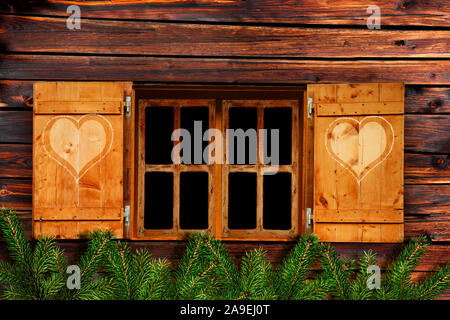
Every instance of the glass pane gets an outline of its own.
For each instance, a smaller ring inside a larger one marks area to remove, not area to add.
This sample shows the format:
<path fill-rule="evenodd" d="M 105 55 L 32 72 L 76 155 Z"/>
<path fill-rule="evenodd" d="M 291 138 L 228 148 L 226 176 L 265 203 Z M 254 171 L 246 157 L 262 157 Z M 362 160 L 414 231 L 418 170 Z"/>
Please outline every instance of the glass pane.
<path fill-rule="evenodd" d="M 171 229 L 173 225 L 173 174 L 165 172 L 147 172 L 145 175 L 145 202 L 144 229 Z"/>
<path fill-rule="evenodd" d="M 180 175 L 180 229 L 208 229 L 208 172 L 182 172 Z"/>
<path fill-rule="evenodd" d="M 229 150 L 228 151 L 228 158 L 231 164 L 256 164 L 257 160 L 257 108 L 250 108 L 234 107 L 229 109 L 229 129 L 232 129 L 234 134 L 230 133 L 227 133 Z"/>
<path fill-rule="evenodd" d="M 274 143 L 277 141 L 272 141 L 270 131 L 272 129 L 279 129 L 279 164 L 282 165 L 291 164 L 291 160 L 292 126 L 292 108 L 264 108 L 264 128 L 267 129 L 267 149 L 264 153 L 269 157 L 275 157 L 271 152 L 272 148 L 275 153 Z"/>
<path fill-rule="evenodd" d="M 206 107 L 183 107 L 180 112 L 181 113 L 180 128 L 188 130 L 190 134 L 191 140 L 191 145 L 190 156 L 187 156 L 188 162 L 183 161 L 184 150 L 182 150 L 180 154 L 183 163 L 190 164 L 200 164 L 207 163 L 207 161 L 203 161 L 203 151 L 209 143 L 208 141 L 203 141 L 203 135 L 205 131 L 209 129 L 209 109 Z"/>
<path fill-rule="evenodd" d="M 256 229 L 256 220 L 257 212 L 256 214 L 257 189 L 256 191 L 257 180 L 256 173 L 229 173 L 229 183 L 228 224 L 229 229 Z"/>
<path fill-rule="evenodd" d="M 291 173 L 278 173 L 274 175 L 264 175 L 263 179 L 263 229 L 269 229 L 286 230 L 291 228 Z"/>
<path fill-rule="evenodd" d="M 171 136 L 173 131 L 174 115 L 174 109 L 171 107 L 149 107 L 145 109 L 145 162 L 148 164 L 172 164 L 171 154 L 173 146 L 173 142 L 171 140 Z"/>

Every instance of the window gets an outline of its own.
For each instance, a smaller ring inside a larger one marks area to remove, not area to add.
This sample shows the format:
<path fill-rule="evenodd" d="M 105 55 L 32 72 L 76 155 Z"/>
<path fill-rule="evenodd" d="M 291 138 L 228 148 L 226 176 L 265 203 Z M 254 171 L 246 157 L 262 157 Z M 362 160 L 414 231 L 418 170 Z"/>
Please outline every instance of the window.
<path fill-rule="evenodd" d="M 222 167 L 223 191 L 223 208 L 222 222 L 223 228 L 222 237 L 238 239 L 257 238 L 271 238 L 280 239 L 298 235 L 298 172 L 299 126 L 298 119 L 299 105 L 298 100 L 224 100 L 222 104 L 223 112 L 223 127 L 226 131 L 231 128 L 237 134 L 231 135 L 225 134 L 226 163 Z M 265 163 L 264 158 L 277 157 L 275 166 L 271 163 Z M 245 152 L 240 152 L 238 143 L 245 141 Z M 242 130 L 240 138 L 236 130 Z M 246 131 L 251 134 L 245 135 Z"/>
<path fill-rule="evenodd" d="M 299 163 L 302 126 L 299 119 L 303 91 L 295 90 L 169 90 L 144 90 L 138 94 L 137 131 L 137 237 L 143 239 L 184 239 L 190 232 L 207 230 L 220 239 L 289 240 L 299 234 L 301 216 L 299 209 L 301 184 Z"/>
<path fill-rule="evenodd" d="M 170 240 L 183 239 L 193 231 L 209 231 L 218 238 L 230 240 L 292 240 L 302 233 L 313 231 L 322 241 L 345 242 L 402 242 L 404 235 L 403 195 L 404 123 L 404 85 L 400 83 L 324 84 L 307 85 L 307 90 L 289 87 L 135 86 L 128 82 L 36 82 L 34 86 L 33 139 L 33 237 L 51 235 L 59 239 L 78 239 L 97 229 L 110 229 L 120 238 L 151 240 Z"/>
<path fill-rule="evenodd" d="M 138 144 L 139 148 L 138 165 L 138 231 L 140 236 L 154 238 L 183 238 L 187 232 L 206 230 L 212 232 L 214 201 L 213 196 L 214 166 L 207 163 L 202 156 L 198 157 L 197 149 L 203 150 L 206 145 L 203 139 L 203 135 L 215 122 L 215 100 L 187 99 L 155 99 L 153 100 L 140 100 L 139 105 L 139 119 Z M 178 141 L 176 134 L 177 129 L 183 129 L 189 133 L 189 137 L 196 138 L 200 134 L 200 141 L 196 140 L 189 144 L 193 149 L 183 149 L 180 153 L 175 152 Z M 180 156 L 190 161 L 180 162 Z"/>

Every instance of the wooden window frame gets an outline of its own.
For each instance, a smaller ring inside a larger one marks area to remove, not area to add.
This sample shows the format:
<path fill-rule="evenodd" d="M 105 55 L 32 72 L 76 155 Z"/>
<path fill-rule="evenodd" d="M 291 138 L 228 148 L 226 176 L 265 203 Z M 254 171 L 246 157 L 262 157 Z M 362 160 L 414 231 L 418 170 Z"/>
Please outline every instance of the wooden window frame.
<path fill-rule="evenodd" d="M 209 111 L 209 128 L 214 128 L 215 122 L 215 113 L 216 105 L 215 100 L 209 99 L 148 99 L 144 100 L 140 100 L 138 106 L 139 113 L 138 122 L 139 122 L 137 139 L 138 151 L 138 164 L 137 187 L 138 191 L 137 208 L 137 216 L 138 236 L 148 238 L 155 240 L 176 240 L 185 239 L 187 235 L 193 232 L 206 231 L 214 233 L 214 209 L 215 205 L 214 196 L 214 164 L 182 164 L 178 162 L 170 164 L 146 164 L 145 159 L 145 112 L 146 108 L 155 107 L 172 107 L 174 110 L 174 130 L 180 128 L 180 118 L 181 108 L 198 107 L 207 107 Z M 145 183 L 145 172 L 169 172 L 173 173 L 173 224 L 171 229 L 144 229 Z M 180 172 L 204 172 L 208 173 L 208 229 L 180 229 Z M 174 141 L 173 143 L 174 147 L 178 142 Z"/>
<path fill-rule="evenodd" d="M 298 101 L 294 100 L 223 100 L 222 128 L 224 133 L 229 127 L 229 112 L 230 108 L 238 107 L 249 108 L 257 108 L 257 132 L 264 127 L 264 108 L 289 108 L 292 110 L 291 127 L 291 164 L 287 165 L 280 165 L 277 172 L 286 172 L 291 174 L 291 228 L 287 230 L 280 230 L 264 229 L 263 224 L 263 170 L 271 165 L 260 164 L 260 155 L 263 151 L 262 143 L 258 136 L 257 151 L 257 163 L 254 165 L 228 164 L 228 139 L 224 134 L 225 156 L 225 162 L 222 166 L 222 216 L 215 219 L 222 219 L 222 239 L 233 240 L 275 240 L 279 241 L 286 240 L 292 240 L 299 235 L 299 227 L 300 223 L 298 210 L 299 206 L 298 188 L 299 184 L 299 136 L 297 128 L 299 128 L 299 106 Z M 228 181 L 229 173 L 241 172 L 256 173 L 257 177 L 257 220 L 255 229 L 228 229 Z"/>
<path fill-rule="evenodd" d="M 306 86 L 292 87 L 262 87 L 223 85 L 219 86 L 203 85 L 134 85 L 132 95 L 134 101 L 137 108 L 133 110 L 127 124 L 127 131 L 132 143 L 131 148 L 135 150 L 131 157 L 132 163 L 127 176 L 129 180 L 131 205 L 130 225 L 128 229 L 128 237 L 132 240 L 186 240 L 189 234 L 201 230 L 190 230 L 182 229 L 176 232 L 167 232 L 167 230 L 144 230 L 144 217 L 143 202 L 145 198 L 142 187 L 145 177 L 139 173 L 146 169 L 142 164 L 145 147 L 139 137 L 145 129 L 141 110 L 149 101 L 162 102 L 172 101 L 176 103 L 182 101 L 207 100 L 214 104 L 214 117 L 210 121 L 209 128 L 215 128 L 224 132 L 223 108 L 221 102 L 226 100 L 263 101 L 289 101 L 295 100 L 296 105 L 292 105 L 292 129 L 294 137 L 292 143 L 296 142 L 296 147 L 291 150 L 297 160 L 295 166 L 296 177 L 292 176 L 291 183 L 291 195 L 295 189 L 296 200 L 291 209 L 292 228 L 288 230 L 269 230 L 268 232 L 247 234 L 249 230 L 240 230 L 234 229 L 232 234 L 224 232 L 224 197 L 223 189 L 225 164 L 193 165 L 186 165 L 186 171 L 193 171 L 199 166 L 198 171 L 204 171 L 206 165 L 209 170 L 209 205 L 213 207 L 211 217 L 211 208 L 209 212 L 209 228 L 204 230 L 210 231 L 217 239 L 228 241 L 296 241 L 298 236 L 311 231 L 306 224 L 306 207 L 309 203 L 308 190 L 312 190 L 312 185 L 308 186 L 312 169 L 305 166 L 311 163 L 312 148 L 310 132 L 310 122 L 307 118 L 306 97 Z M 240 97 L 227 99 L 216 96 L 227 96 L 228 91 L 238 95 L 242 92 L 250 96 L 254 96 L 256 92 L 268 92 L 273 91 L 276 97 L 271 94 L 271 98 Z M 150 165 L 154 171 L 162 171 L 171 172 L 170 165 Z M 183 97 L 179 100 L 177 95 L 172 99 L 172 92 L 183 92 Z M 292 170 L 287 168 L 294 165 L 293 161 L 290 165 L 279 167 L 280 171 Z M 216 143 L 216 152 L 222 152 L 224 146 Z M 197 98 L 197 92 L 205 93 L 208 97 Z M 297 213 L 292 215 L 293 208 L 297 208 Z M 154 94 L 141 94 L 145 91 Z M 213 98 L 209 96 L 212 91 Z"/>

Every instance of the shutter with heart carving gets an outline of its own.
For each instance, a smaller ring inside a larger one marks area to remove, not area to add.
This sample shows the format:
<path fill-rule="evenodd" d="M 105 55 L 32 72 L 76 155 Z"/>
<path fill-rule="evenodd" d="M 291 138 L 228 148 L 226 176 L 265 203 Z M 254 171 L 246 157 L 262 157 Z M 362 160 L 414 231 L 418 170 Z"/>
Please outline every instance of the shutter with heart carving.
<path fill-rule="evenodd" d="M 33 233 L 35 238 L 41 235 L 51 235 L 61 239 L 69 239 L 85 237 L 89 232 L 99 229 L 112 229 L 118 238 L 123 236 L 123 119 L 124 82 L 36 82 L 34 88 L 33 199 Z"/>
<path fill-rule="evenodd" d="M 403 187 L 404 85 L 399 83 L 368 83 L 364 84 L 324 84 L 308 86 L 308 97 L 313 99 L 314 107 L 314 230 L 321 241 L 344 242 L 401 242 L 403 238 Z"/>

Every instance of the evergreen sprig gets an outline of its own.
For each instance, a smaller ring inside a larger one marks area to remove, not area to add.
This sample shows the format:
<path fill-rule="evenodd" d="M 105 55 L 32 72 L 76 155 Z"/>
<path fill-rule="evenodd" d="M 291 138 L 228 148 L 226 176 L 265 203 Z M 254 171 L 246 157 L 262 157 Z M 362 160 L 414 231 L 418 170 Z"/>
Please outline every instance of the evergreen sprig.
<path fill-rule="evenodd" d="M 59 248 L 53 237 L 42 237 L 37 240 L 33 249 L 31 244 L 26 239 L 23 228 L 14 210 L 2 209 L 0 213 L 0 229 L 10 253 L 12 263 L 0 262 L 0 281 L 5 287 L 3 294 L 4 298 L 18 300 L 44 300 L 67 299 L 107 299 L 111 290 L 111 284 L 102 279 L 94 280 L 93 276 L 97 273 L 99 265 L 99 258 L 104 252 L 103 245 L 107 245 L 111 237 L 111 233 L 97 231 L 92 234 L 86 254 L 82 258 L 79 265 L 82 271 L 81 278 L 81 290 L 68 290 L 66 283 L 69 276 L 66 272 L 68 264 L 63 250 Z"/>
<path fill-rule="evenodd" d="M 125 242 L 111 242 L 108 246 L 107 251 L 104 257 L 104 264 L 107 277 L 113 285 L 112 298 L 124 300 L 150 300 L 165 299 L 166 290 L 169 287 L 170 275 L 169 263 L 164 259 L 152 259 L 147 250 L 137 250 L 134 254 Z"/>
<path fill-rule="evenodd" d="M 330 286 L 332 294 L 337 298 L 342 299 L 350 299 L 350 279 L 352 275 L 352 271 L 349 266 L 353 263 L 350 259 L 345 260 L 340 258 L 337 253 L 335 249 L 330 244 L 326 243 L 319 244 L 318 254 L 318 258 L 321 264 L 324 273 L 324 277 L 330 281 Z"/>
<path fill-rule="evenodd" d="M 115 241 L 111 231 L 97 231 L 90 234 L 88 246 L 78 265 L 81 273 L 80 289 L 70 291 L 66 285 L 68 277 L 66 273 L 68 265 L 65 255 L 52 237 L 41 237 L 33 244 L 27 241 L 19 219 L 13 210 L 1 209 L 0 214 L 0 228 L 11 256 L 11 262 L 0 261 L 0 281 L 4 289 L 2 296 L 7 299 L 79 299 L 88 300 L 111 299 L 147 300 L 164 299 L 234 299 L 238 300 L 295 299 L 303 300 L 332 298 L 357 300 L 380 299 L 433 299 L 450 287 L 450 266 L 446 265 L 426 279 L 416 283 L 411 280 L 412 273 L 430 245 L 425 237 L 414 237 L 394 261 L 381 281 L 381 289 L 369 287 L 369 266 L 379 266 L 376 256 L 371 250 L 364 252 L 357 262 L 351 258 L 343 259 L 329 243 L 319 243 L 315 235 L 307 235 L 300 237 L 295 247 L 277 269 L 273 269 L 265 251 L 260 247 L 244 254 L 238 269 L 223 243 L 207 233 L 192 234 L 176 270 L 172 270 L 167 259 L 154 259 L 147 250 L 139 249 L 133 252 L 126 242 Z M 312 270 L 317 258 L 323 271 Z M 98 274 L 103 266 L 105 274 Z"/>

